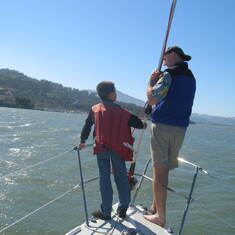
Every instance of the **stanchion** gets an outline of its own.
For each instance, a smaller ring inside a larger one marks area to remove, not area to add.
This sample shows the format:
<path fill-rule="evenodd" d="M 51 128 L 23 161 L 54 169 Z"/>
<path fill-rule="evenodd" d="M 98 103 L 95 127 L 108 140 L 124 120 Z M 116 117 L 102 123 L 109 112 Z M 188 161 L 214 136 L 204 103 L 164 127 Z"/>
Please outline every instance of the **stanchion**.
<path fill-rule="evenodd" d="M 86 224 L 89 228 L 89 223 L 88 216 L 87 207 L 86 198 L 84 184 L 82 171 L 81 162 L 80 155 L 80 151 L 78 147 L 74 147 L 74 150 L 78 151 L 77 152 L 79 167 L 80 174 L 81 184 L 82 191 L 83 197 L 83 201 L 85 213 L 86 220 Z"/>

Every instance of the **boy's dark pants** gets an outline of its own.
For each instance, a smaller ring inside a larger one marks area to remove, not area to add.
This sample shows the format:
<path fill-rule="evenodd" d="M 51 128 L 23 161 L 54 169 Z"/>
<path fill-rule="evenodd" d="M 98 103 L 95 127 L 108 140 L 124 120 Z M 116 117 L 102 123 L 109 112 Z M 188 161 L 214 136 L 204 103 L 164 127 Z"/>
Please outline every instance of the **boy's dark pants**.
<path fill-rule="evenodd" d="M 125 161 L 117 154 L 111 150 L 107 149 L 97 154 L 97 161 L 99 170 L 100 180 L 100 190 L 102 202 L 101 205 L 101 210 L 104 215 L 110 216 L 112 208 L 113 194 L 112 186 L 110 176 L 111 172 L 111 168 L 113 169 L 114 179 L 117 187 L 119 198 L 119 202 L 118 209 L 124 208 L 128 208 L 130 201 L 130 189 L 127 174 Z M 110 166 L 112 162 L 112 167 Z"/>

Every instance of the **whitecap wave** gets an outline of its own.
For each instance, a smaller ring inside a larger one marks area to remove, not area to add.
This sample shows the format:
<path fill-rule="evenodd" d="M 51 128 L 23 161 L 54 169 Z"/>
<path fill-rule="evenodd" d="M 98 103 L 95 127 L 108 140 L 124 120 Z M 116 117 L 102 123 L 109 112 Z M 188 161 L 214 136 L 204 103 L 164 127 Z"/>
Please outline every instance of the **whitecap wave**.
<path fill-rule="evenodd" d="M 19 148 L 11 148 L 9 149 L 10 153 L 15 154 L 16 154 L 20 153 L 21 149 Z"/>

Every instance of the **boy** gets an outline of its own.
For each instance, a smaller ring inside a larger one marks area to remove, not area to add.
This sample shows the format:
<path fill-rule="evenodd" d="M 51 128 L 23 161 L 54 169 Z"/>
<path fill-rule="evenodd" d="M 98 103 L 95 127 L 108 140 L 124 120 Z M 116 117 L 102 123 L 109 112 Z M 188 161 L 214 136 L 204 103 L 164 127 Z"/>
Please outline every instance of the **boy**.
<path fill-rule="evenodd" d="M 93 106 L 90 111 L 83 127 L 81 134 L 80 149 L 85 148 L 85 143 L 90 133 L 92 125 L 94 124 L 94 137 L 95 143 L 94 148 L 94 152 L 97 156 L 97 161 L 99 170 L 100 182 L 100 190 L 102 202 L 100 210 L 91 212 L 94 217 L 104 220 L 108 220 L 111 219 L 112 202 L 113 198 L 113 193 L 110 176 L 110 168 L 111 170 L 110 162 L 112 163 L 112 167 L 114 171 L 114 177 L 118 192 L 119 198 L 119 204 L 117 210 L 118 216 L 121 218 L 125 218 L 127 209 L 130 202 L 130 189 L 126 169 L 125 161 L 131 161 L 133 157 L 133 153 L 132 146 L 134 142 L 134 139 L 131 134 L 131 127 L 141 129 L 146 128 L 147 125 L 142 122 L 138 117 L 132 114 L 118 105 L 114 103 L 116 100 L 116 93 L 114 83 L 107 81 L 103 81 L 98 84 L 96 90 L 102 102 Z"/>

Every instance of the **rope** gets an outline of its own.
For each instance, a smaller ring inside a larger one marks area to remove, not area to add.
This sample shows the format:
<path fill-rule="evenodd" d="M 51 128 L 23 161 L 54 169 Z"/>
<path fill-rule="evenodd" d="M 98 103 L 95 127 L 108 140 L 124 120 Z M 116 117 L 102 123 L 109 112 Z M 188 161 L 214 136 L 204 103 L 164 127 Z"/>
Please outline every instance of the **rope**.
<path fill-rule="evenodd" d="M 22 168 L 20 169 L 5 175 L 0 176 L 0 179 L 3 178 L 7 177 L 11 175 L 13 175 L 21 171 L 27 170 L 40 165 L 52 160 L 57 158 L 64 154 L 68 153 L 69 152 L 73 151 L 73 148 L 72 150 L 68 150 L 63 152 L 59 154 L 57 154 L 52 157 L 45 160 L 43 160 L 37 163 L 24 168 Z"/>
<path fill-rule="evenodd" d="M 136 150 L 133 149 L 133 153 L 134 155 L 132 163 L 135 163 L 137 158 L 137 156 L 140 150 L 140 146 L 142 142 L 143 136 L 145 130 L 144 127 L 141 131 L 140 135 L 138 139 L 138 144 L 137 142 Z M 146 123 L 147 119 L 148 118 L 144 117 L 143 123 Z"/>

